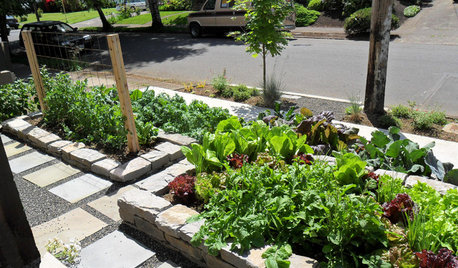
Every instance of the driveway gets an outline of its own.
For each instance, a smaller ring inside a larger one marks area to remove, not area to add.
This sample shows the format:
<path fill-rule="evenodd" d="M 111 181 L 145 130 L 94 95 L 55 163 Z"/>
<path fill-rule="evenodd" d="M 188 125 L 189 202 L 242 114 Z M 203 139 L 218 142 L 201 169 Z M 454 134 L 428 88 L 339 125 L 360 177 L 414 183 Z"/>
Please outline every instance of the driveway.
<path fill-rule="evenodd" d="M 395 33 L 402 37 L 396 42 L 409 43 L 436 44 L 454 45 L 458 45 L 458 3 L 454 3 L 453 0 L 432 0 L 430 3 L 426 2 L 420 13 L 414 17 L 406 21 Z"/>

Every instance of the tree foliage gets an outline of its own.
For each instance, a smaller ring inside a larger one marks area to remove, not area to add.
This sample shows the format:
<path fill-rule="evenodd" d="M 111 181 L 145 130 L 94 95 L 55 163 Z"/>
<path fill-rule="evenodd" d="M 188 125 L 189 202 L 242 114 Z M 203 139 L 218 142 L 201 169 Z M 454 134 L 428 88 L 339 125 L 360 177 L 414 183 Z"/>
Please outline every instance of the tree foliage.
<path fill-rule="evenodd" d="M 6 15 L 22 15 L 26 13 L 26 5 L 27 1 L 23 0 L 0 0 L 0 33 L 2 40 L 3 41 L 8 42 L 6 27 Z"/>
<path fill-rule="evenodd" d="M 288 42 L 287 38 L 289 33 L 281 30 L 283 27 L 283 22 L 285 19 L 293 10 L 291 3 L 284 0 L 236 0 L 235 10 L 246 10 L 245 18 L 247 22 L 246 31 L 237 35 L 237 40 L 243 41 L 247 46 L 246 51 L 253 54 L 255 58 L 259 54 L 261 54 L 263 58 L 263 86 L 265 89 L 266 81 L 266 66 L 265 59 L 267 54 L 269 54 L 273 57 L 279 55 Z"/>

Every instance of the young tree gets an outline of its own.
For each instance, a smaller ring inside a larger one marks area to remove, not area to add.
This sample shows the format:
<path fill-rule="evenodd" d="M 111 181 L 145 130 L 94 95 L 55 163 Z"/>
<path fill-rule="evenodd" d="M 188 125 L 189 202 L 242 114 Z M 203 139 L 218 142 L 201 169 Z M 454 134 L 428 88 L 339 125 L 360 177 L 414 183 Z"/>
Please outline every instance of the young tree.
<path fill-rule="evenodd" d="M 263 64 L 263 89 L 266 90 L 266 57 L 268 53 L 273 57 L 279 55 L 288 42 L 289 33 L 281 30 L 283 27 L 283 22 L 285 19 L 293 10 L 291 3 L 284 0 L 237 0 L 235 7 L 238 10 L 246 10 L 245 18 L 247 22 L 246 31 L 237 35 L 237 40 L 243 41 L 247 46 L 246 51 L 253 54 L 255 58 L 258 54 L 262 54 Z"/>
<path fill-rule="evenodd" d="M 160 29 L 163 27 L 163 24 L 161 20 L 159 8 L 158 0 L 147 0 L 149 8 L 151 13 L 152 19 L 152 28 L 153 30 Z"/>
<path fill-rule="evenodd" d="M 112 30 L 112 26 L 108 21 L 105 16 L 105 15 L 102 10 L 105 0 L 85 0 L 85 2 L 88 6 L 89 7 L 94 9 L 97 10 L 98 13 L 102 22 L 103 30 L 103 31 L 107 32 Z"/>

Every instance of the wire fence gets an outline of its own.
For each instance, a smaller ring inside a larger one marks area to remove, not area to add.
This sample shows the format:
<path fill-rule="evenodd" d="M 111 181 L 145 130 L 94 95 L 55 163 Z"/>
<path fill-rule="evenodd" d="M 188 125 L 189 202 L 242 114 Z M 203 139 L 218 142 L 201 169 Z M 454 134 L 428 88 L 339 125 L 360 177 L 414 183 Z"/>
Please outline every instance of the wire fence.
<path fill-rule="evenodd" d="M 110 86 L 115 84 L 115 81 L 107 41 L 107 36 L 103 34 L 70 33 L 66 32 L 50 31 L 48 32 L 32 32 L 32 38 L 39 67 L 46 67 L 49 71 L 60 72 L 66 72 L 71 76 L 73 80 L 88 80 L 88 86 L 96 86 L 103 85 Z"/>
<path fill-rule="evenodd" d="M 58 72 L 64 71 L 69 73 L 74 80 L 87 80 L 88 86 L 90 87 L 103 85 L 107 86 L 116 85 L 117 90 L 122 113 L 125 118 L 124 124 L 127 131 L 127 144 L 130 152 L 138 152 L 140 148 L 130 98 L 119 36 L 115 34 L 110 35 L 98 34 L 89 35 L 89 34 L 73 32 L 65 32 L 67 27 L 73 31 L 72 28 L 63 24 L 50 24 L 48 31 L 33 31 L 33 29 L 28 29 L 22 32 L 21 41 L 25 44 L 27 56 L 34 80 L 38 97 L 43 111 L 48 109 L 45 98 L 46 94 L 39 68 L 46 66 L 47 70 Z"/>

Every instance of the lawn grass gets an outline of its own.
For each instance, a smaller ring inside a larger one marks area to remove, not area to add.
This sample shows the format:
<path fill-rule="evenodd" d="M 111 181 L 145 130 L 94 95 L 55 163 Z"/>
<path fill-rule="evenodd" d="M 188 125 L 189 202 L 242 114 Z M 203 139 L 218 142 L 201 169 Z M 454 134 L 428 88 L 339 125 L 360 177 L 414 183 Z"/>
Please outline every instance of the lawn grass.
<path fill-rule="evenodd" d="M 187 23 L 187 18 L 189 14 L 189 12 L 185 13 L 183 13 L 168 17 L 162 20 L 162 21 L 164 25 L 186 25 Z"/>
<path fill-rule="evenodd" d="M 150 13 L 132 17 L 118 21 L 117 24 L 145 24 L 152 21 L 152 18 Z M 161 18 L 175 14 L 179 13 L 183 13 L 185 11 L 160 11 L 160 14 Z"/>
<path fill-rule="evenodd" d="M 71 24 L 99 17 L 97 10 L 90 10 L 88 11 L 83 11 L 67 13 L 64 16 L 64 13 L 43 13 L 40 19 L 41 21 L 52 20 L 66 22 L 69 24 Z M 26 23 L 36 22 L 36 17 L 34 13 L 27 14 L 27 21 L 21 22 L 21 26 Z M 108 8 L 103 10 L 106 16 L 110 14 L 116 12 L 116 8 Z"/>

